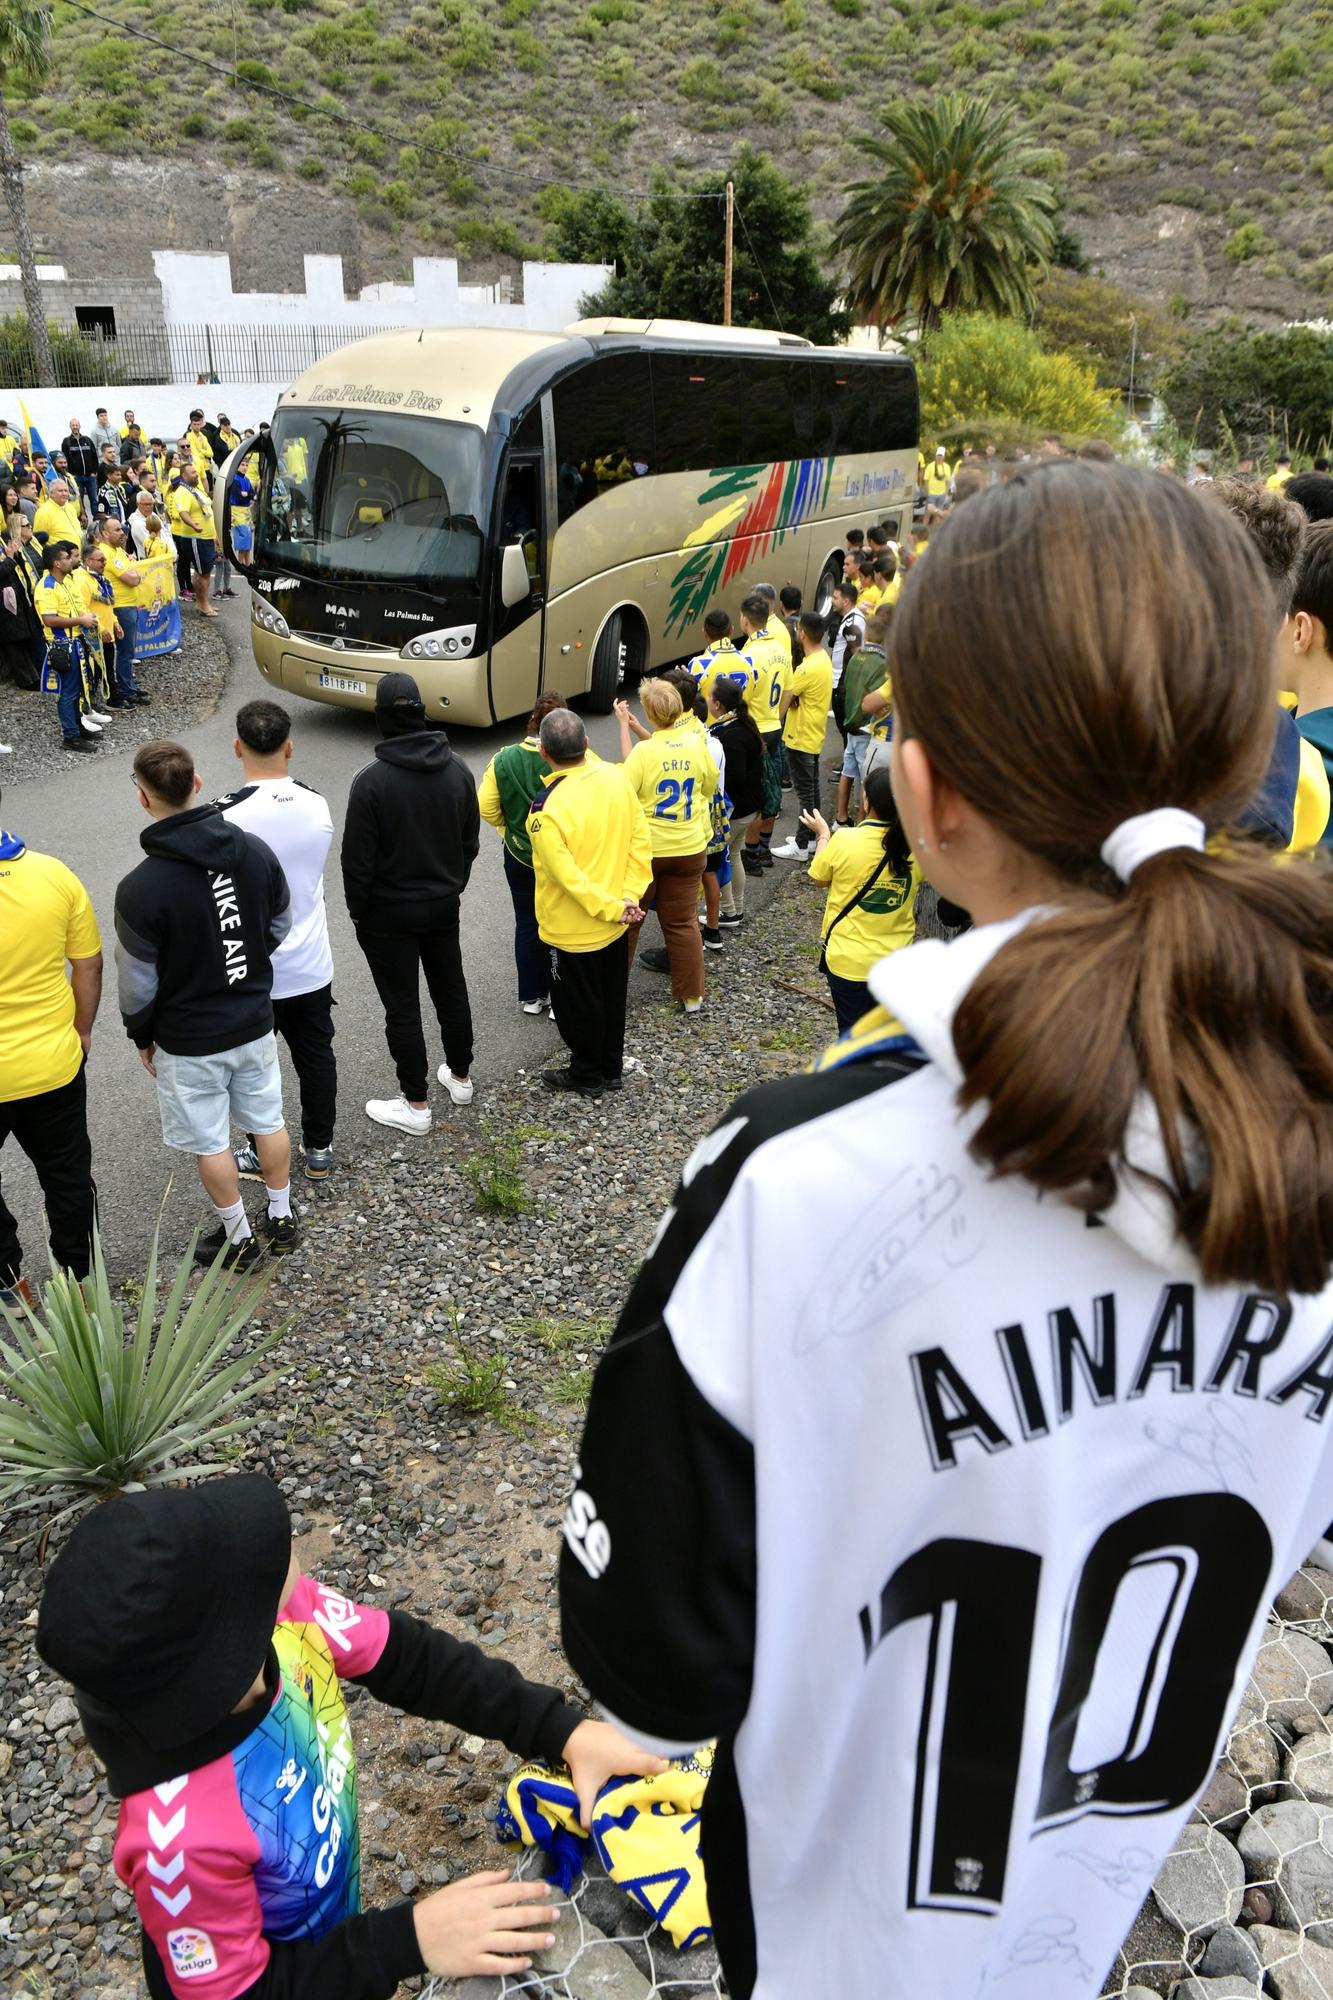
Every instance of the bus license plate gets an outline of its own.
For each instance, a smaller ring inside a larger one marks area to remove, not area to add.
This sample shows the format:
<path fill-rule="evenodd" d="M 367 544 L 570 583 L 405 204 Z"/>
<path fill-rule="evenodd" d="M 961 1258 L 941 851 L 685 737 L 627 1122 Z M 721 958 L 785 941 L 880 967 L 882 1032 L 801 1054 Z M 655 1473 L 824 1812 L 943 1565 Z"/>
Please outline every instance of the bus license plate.
<path fill-rule="evenodd" d="M 342 693 L 365 696 L 368 690 L 366 681 L 334 673 L 320 672 L 318 676 L 318 685 L 322 688 Z"/>

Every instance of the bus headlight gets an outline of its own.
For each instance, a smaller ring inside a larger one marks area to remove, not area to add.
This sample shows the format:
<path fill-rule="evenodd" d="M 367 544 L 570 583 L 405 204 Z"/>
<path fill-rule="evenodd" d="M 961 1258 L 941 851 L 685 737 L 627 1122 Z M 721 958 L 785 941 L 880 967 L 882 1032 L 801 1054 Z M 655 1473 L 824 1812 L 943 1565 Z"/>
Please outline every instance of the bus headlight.
<path fill-rule="evenodd" d="M 476 639 L 475 627 L 445 629 L 415 636 L 400 648 L 400 657 L 410 660 L 438 660 L 445 657 L 465 656 L 471 653 Z"/>
<path fill-rule="evenodd" d="M 251 601 L 252 622 L 273 635 L 284 639 L 290 637 L 290 629 L 286 620 L 274 607 L 257 596 L 252 594 Z"/>

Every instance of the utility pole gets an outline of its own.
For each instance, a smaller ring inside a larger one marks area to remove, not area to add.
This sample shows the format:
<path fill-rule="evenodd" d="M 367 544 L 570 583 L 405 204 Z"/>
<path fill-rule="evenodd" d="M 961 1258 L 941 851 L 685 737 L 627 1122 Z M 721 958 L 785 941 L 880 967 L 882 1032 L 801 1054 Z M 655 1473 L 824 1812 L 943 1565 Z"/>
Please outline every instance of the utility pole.
<path fill-rule="evenodd" d="M 1131 337 L 1131 346 L 1129 364 L 1129 401 L 1131 418 L 1136 415 L 1134 405 L 1136 360 L 1137 352 L 1137 316 L 1131 313 L 1130 317 Z"/>
<path fill-rule="evenodd" d="M 725 210 L 723 302 L 723 326 L 730 327 L 732 323 L 732 307 L 734 244 L 734 184 L 729 179 L 725 186 Z"/>

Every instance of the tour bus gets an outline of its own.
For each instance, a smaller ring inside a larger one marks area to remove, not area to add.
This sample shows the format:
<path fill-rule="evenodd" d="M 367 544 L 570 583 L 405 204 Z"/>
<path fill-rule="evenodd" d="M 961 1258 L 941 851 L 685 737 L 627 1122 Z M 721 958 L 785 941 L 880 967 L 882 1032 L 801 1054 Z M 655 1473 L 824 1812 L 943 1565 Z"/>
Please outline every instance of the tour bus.
<path fill-rule="evenodd" d="M 918 391 L 910 358 L 818 348 L 794 336 L 674 322 L 593 320 L 553 333 L 461 328 L 393 331 L 351 344 L 304 372 L 281 396 L 261 458 L 254 521 L 252 624 L 256 662 L 277 691 L 367 709 L 382 673 L 407 669 L 418 681 L 429 713 L 474 726 L 526 713 L 548 687 L 606 713 L 622 680 L 698 651 L 705 611 L 720 603 L 734 614 L 752 583 L 798 584 L 807 606 L 828 607 L 848 527 L 886 519 L 900 535 L 910 529 L 918 440 Z M 226 475 L 218 483 L 219 530 L 227 531 Z"/>

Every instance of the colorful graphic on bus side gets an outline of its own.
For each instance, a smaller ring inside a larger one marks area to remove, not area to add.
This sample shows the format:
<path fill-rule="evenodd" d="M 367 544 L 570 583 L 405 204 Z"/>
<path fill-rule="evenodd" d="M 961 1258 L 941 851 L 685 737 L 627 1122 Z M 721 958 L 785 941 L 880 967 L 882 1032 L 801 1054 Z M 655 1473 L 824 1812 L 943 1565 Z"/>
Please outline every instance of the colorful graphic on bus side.
<path fill-rule="evenodd" d="M 667 627 L 669 633 L 682 632 L 697 623 L 719 590 L 758 556 L 765 554 L 822 507 L 827 497 L 834 460 L 828 457 L 719 469 L 710 473 L 710 483 L 697 499 L 700 507 L 716 507 L 690 534 L 680 551 L 681 564 L 673 577 Z"/>

